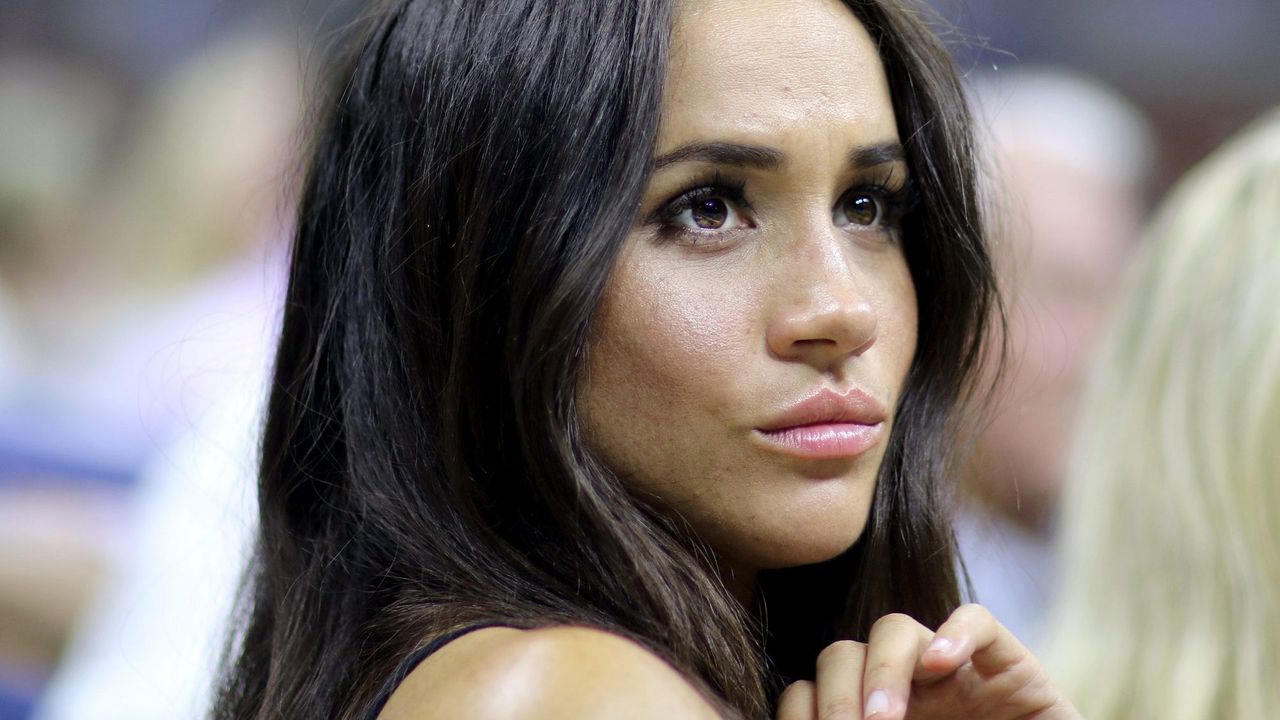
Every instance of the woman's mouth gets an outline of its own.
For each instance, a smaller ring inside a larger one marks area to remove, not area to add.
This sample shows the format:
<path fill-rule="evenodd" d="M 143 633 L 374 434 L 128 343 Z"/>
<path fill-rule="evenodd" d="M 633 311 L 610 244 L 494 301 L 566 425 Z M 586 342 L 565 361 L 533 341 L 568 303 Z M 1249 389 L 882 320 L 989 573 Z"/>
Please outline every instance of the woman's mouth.
<path fill-rule="evenodd" d="M 806 459 L 823 460 L 857 457 L 881 440 L 887 415 L 882 405 L 866 393 L 856 388 L 840 393 L 824 388 L 785 408 L 763 426 L 756 428 L 756 432 L 771 448 L 788 455 Z"/>

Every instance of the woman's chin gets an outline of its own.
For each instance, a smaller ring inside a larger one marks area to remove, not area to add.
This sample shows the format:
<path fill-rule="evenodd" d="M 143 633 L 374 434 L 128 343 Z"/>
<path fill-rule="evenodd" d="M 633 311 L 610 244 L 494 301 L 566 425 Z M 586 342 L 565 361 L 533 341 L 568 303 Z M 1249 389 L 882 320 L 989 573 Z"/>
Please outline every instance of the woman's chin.
<path fill-rule="evenodd" d="M 734 559 L 736 563 L 761 570 L 772 570 L 816 564 L 830 560 L 845 552 L 860 538 L 865 522 L 853 524 L 834 524 L 823 526 L 812 525 L 807 528 L 798 528 L 801 532 L 788 531 L 771 535 L 762 535 L 740 545 Z"/>

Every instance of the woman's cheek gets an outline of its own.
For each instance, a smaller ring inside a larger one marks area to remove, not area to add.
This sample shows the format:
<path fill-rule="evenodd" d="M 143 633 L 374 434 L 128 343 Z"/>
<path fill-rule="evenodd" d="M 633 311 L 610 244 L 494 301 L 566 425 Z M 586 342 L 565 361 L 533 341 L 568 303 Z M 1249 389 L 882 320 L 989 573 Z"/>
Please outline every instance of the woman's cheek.
<path fill-rule="evenodd" d="M 655 384 L 654 399 L 667 404 L 697 402 L 702 406 L 685 410 L 715 413 L 744 385 L 750 384 L 749 370 L 759 364 L 752 356 L 754 348 L 763 351 L 762 333 L 753 332 L 758 323 L 753 290 L 745 283 L 699 267 L 666 268 L 653 263 L 640 265 L 620 287 L 619 299 L 626 303 L 615 336 L 627 342 L 626 353 Z"/>
<path fill-rule="evenodd" d="M 705 268 L 674 266 L 632 254 L 618 266 L 595 317 L 589 353 L 583 405 L 590 441 L 619 471 L 663 477 L 700 460 L 711 461 L 717 447 L 741 421 L 752 383 L 750 369 L 759 365 L 752 358 L 754 315 L 750 307 L 753 295 L 742 284 L 724 281 Z M 702 448 L 697 457 L 689 457 L 691 448 Z"/>

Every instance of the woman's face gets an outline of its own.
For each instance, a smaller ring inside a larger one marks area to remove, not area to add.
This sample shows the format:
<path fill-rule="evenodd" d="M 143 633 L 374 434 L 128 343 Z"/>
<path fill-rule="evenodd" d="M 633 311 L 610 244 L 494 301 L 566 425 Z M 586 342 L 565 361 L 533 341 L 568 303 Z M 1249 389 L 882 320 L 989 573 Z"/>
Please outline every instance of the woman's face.
<path fill-rule="evenodd" d="M 583 421 L 590 445 L 633 490 L 684 516 L 741 581 L 760 570 L 828 560 L 848 548 L 862 533 L 903 383 L 916 345 L 917 303 L 896 226 L 907 174 L 884 72 L 869 34 L 838 0 L 698 0 L 679 7 L 652 175 L 643 203 L 596 315 L 580 392 Z"/>

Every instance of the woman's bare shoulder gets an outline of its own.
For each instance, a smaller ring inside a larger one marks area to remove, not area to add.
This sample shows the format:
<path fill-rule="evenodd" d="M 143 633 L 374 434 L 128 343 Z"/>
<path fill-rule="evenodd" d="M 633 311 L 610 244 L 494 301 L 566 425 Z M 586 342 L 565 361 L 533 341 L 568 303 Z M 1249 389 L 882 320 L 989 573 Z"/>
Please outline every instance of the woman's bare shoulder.
<path fill-rule="evenodd" d="M 533 630 L 492 627 L 474 631 L 446 645 L 414 669 L 399 686 L 379 716 L 379 720 L 434 720 L 448 718 L 527 720 L 589 718 L 663 718 L 700 720 L 720 717 L 686 679 L 662 659 L 640 645 L 622 637 L 592 628 L 560 626 Z"/>

